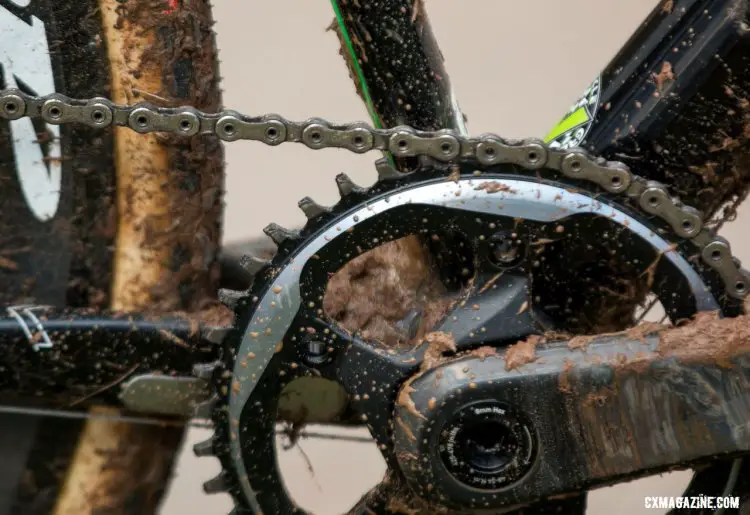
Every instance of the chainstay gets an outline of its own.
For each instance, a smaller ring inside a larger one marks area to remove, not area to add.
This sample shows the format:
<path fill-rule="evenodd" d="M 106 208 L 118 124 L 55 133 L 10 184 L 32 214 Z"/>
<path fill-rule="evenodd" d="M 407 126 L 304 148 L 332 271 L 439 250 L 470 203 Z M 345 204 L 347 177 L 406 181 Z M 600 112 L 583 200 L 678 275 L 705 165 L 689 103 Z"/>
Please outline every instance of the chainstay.
<path fill-rule="evenodd" d="M 717 273 L 722 280 L 726 294 L 736 299 L 744 299 L 750 291 L 750 275 L 732 255 L 729 243 L 706 227 L 701 213 L 673 198 L 663 184 L 636 176 L 625 164 L 594 157 L 582 149 L 551 149 L 539 139 L 510 140 L 491 134 L 474 137 L 463 137 L 449 130 L 426 132 L 403 126 L 386 129 L 377 129 L 363 123 L 336 124 L 317 118 L 295 123 L 275 114 L 252 117 L 228 110 L 217 113 L 205 113 L 190 107 L 166 108 L 144 103 L 132 105 L 118 105 L 104 98 L 72 99 L 59 94 L 32 96 L 16 89 L 0 90 L 0 118 L 15 120 L 25 117 L 41 119 L 50 124 L 81 123 L 97 128 L 116 126 L 127 127 L 139 133 L 166 132 L 187 137 L 199 134 L 212 134 L 224 141 L 251 140 L 273 145 L 289 142 L 301 143 L 312 149 L 339 148 L 358 153 L 380 150 L 401 158 L 425 156 L 439 162 L 475 162 L 480 165 L 513 164 L 528 170 L 552 169 L 570 178 L 591 183 L 612 194 L 623 195 L 633 200 L 633 204 L 644 212 L 665 222 L 677 237 L 688 239 L 698 247 L 703 262 Z"/>

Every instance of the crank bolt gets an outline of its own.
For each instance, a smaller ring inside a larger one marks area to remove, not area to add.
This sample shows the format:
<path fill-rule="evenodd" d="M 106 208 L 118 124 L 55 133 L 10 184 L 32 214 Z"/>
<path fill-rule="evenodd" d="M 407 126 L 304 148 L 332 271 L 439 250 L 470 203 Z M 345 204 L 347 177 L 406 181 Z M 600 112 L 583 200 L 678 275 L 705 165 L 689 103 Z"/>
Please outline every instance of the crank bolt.
<path fill-rule="evenodd" d="M 304 358 L 307 363 L 313 366 L 317 366 L 322 365 L 329 360 L 329 355 L 326 344 L 320 341 L 310 339 L 305 350 Z"/>
<path fill-rule="evenodd" d="M 522 260 L 524 253 L 524 247 L 522 241 L 519 239 L 517 234 L 506 232 L 494 234 L 490 239 L 490 259 L 492 263 L 499 267 L 506 268 L 516 266 Z"/>

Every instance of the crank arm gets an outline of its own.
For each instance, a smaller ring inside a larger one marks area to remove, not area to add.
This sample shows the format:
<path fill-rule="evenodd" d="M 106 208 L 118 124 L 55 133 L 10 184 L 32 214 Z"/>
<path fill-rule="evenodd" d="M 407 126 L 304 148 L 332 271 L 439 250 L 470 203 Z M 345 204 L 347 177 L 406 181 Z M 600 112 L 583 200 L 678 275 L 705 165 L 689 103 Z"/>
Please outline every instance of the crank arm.
<path fill-rule="evenodd" d="M 715 457 L 750 452 L 750 317 L 719 319 L 712 314 L 702 314 L 693 324 L 648 333 L 642 325 L 625 333 L 546 344 L 533 348 L 510 347 L 505 354 L 462 358 L 436 368 L 409 382 L 411 405 L 398 406 L 395 417 L 395 452 L 411 486 L 422 496 L 458 507 L 516 505 L 601 485 L 623 479 L 687 466 Z M 492 439 L 495 433 L 502 450 L 492 455 L 500 464 L 493 470 L 486 462 L 474 464 L 465 442 Z M 476 424 L 483 424 L 483 435 L 472 434 Z"/>
<path fill-rule="evenodd" d="M 90 310 L 59 310 L 37 306 L 15 306 L 6 308 L 6 315 L 0 318 L 0 397 L 9 404 L 17 401 L 50 407 L 68 407 L 94 401 L 117 405 L 123 404 L 130 410 L 168 415 L 190 415 L 189 406 L 207 396 L 208 382 L 195 376 L 195 364 L 215 362 L 219 353 L 217 343 L 229 328 L 209 327 L 185 316 L 157 316 L 132 313 L 97 312 Z"/>

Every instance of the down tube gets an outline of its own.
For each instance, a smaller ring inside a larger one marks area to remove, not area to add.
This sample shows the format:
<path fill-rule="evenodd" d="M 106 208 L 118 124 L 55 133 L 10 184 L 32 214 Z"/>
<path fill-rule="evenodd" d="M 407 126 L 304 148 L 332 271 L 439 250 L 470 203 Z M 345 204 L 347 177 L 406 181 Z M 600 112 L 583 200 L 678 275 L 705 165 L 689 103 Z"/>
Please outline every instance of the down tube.
<path fill-rule="evenodd" d="M 341 45 L 341 50 L 358 93 L 365 103 L 375 127 L 390 127 L 406 125 L 422 130 L 451 129 L 466 135 L 465 120 L 457 104 L 444 65 L 444 61 L 431 28 L 422 0 L 385 0 L 362 2 L 347 0 L 330 0 L 337 18 L 331 28 L 337 32 Z"/>
<path fill-rule="evenodd" d="M 750 16 L 747 0 L 674 0 L 658 4 L 631 38 L 545 139 L 555 148 L 583 147 L 604 158 L 626 162 L 640 176 L 666 184 L 686 204 L 700 209 L 707 217 L 726 214 L 720 208 L 735 199 L 744 197 L 750 190 L 750 93 Z"/>

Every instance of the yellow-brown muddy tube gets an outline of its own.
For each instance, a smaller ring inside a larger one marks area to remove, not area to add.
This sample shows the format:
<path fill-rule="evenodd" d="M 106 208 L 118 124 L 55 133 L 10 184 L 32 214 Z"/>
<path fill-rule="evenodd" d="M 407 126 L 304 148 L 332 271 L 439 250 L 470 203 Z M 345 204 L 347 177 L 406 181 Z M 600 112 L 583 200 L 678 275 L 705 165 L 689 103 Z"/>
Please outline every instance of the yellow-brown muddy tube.
<path fill-rule="evenodd" d="M 117 223 L 110 304 L 113 309 L 166 312 L 180 310 L 196 312 L 211 306 L 218 277 L 215 262 L 221 234 L 220 222 L 223 162 L 221 147 L 214 138 L 199 136 L 186 140 L 155 134 L 142 135 L 125 128 L 114 129 Z M 195 106 L 213 112 L 220 106 L 214 37 L 209 3 L 205 1 L 180 2 L 180 6 L 153 0 L 99 0 L 99 5 L 110 68 L 112 101 L 127 104 L 144 101 Z M 183 429 L 171 427 L 159 428 L 90 420 L 83 431 L 54 511 L 55 515 L 92 515 L 106 509 L 106 513 L 155 513 L 168 480 L 175 455 L 179 451 Z"/>

